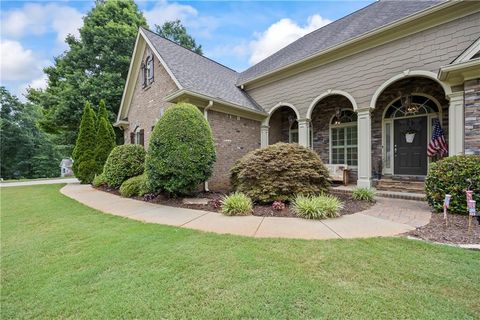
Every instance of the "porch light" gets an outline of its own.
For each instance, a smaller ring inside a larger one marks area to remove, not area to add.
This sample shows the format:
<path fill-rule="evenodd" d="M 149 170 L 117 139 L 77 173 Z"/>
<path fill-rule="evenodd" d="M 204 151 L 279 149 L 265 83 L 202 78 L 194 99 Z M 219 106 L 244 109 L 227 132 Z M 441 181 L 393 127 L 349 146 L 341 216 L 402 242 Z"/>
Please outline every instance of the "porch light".
<path fill-rule="evenodd" d="M 334 122 L 333 123 L 334 125 L 338 125 L 341 124 L 341 112 L 340 108 L 337 108 L 335 114 Z"/>
<path fill-rule="evenodd" d="M 418 112 L 419 111 L 419 107 L 417 104 L 413 104 L 412 101 L 412 95 L 408 94 L 404 95 L 402 95 L 400 99 L 401 100 L 401 104 L 404 109 L 406 114 L 414 114 Z"/>

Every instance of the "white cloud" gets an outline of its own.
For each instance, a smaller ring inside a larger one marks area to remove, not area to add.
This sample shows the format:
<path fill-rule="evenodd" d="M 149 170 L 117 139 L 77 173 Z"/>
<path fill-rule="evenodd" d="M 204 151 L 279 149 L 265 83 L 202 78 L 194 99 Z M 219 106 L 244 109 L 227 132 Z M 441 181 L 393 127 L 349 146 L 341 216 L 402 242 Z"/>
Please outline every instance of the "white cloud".
<path fill-rule="evenodd" d="M 39 77 L 43 73 L 42 68 L 45 63 L 45 61 L 36 58 L 31 50 L 25 49 L 19 42 L 10 40 L 2 40 L 0 44 L 1 50 L 1 61 L 0 59 L 1 77 L 2 83 L 5 81 L 24 81 Z"/>
<path fill-rule="evenodd" d="M 265 31 L 255 35 L 255 40 L 251 41 L 249 45 L 251 52 L 249 61 L 251 64 L 255 64 L 301 37 L 308 33 L 313 31 L 331 22 L 329 19 L 322 18 L 319 14 L 308 17 L 307 24 L 302 27 L 290 19 L 286 18 L 280 20 L 273 24 Z"/>
<path fill-rule="evenodd" d="M 78 30 L 83 24 L 82 18 L 83 14 L 74 8 L 65 5 L 61 5 L 54 3 L 41 4 L 33 3 L 28 3 L 21 8 L 8 11 L 2 13 L 1 23 L 2 31 L 2 35 L 11 38 L 20 38 L 29 35 L 39 35 L 54 31 L 57 35 L 57 42 L 63 42 L 68 33 L 78 36 Z"/>
<path fill-rule="evenodd" d="M 29 87 L 36 89 L 45 89 L 47 86 L 48 78 L 46 74 L 43 74 L 42 76 L 36 79 L 35 79 L 28 84 L 28 88 Z"/>
<path fill-rule="evenodd" d="M 152 27 L 156 24 L 161 25 L 167 21 L 178 20 L 185 21 L 194 17 L 198 16 L 198 11 L 193 7 L 189 5 L 185 5 L 176 3 L 170 3 L 166 0 L 162 0 L 155 4 L 155 6 L 150 10 L 143 11 L 147 20 Z"/>

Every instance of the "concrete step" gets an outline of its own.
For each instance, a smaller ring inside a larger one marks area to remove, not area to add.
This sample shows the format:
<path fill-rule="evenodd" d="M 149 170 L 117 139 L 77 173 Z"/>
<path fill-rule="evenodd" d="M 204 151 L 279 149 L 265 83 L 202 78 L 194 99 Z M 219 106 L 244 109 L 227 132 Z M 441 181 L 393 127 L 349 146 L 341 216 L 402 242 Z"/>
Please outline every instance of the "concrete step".
<path fill-rule="evenodd" d="M 425 201 L 427 196 L 422 192 L 416 192 L 418 193 L 413 192 L 391 191 L 380 190 L 376 189 L 376 197 L 389 198 L 420 201 Z M 332 193 L 337 193 L 335 192 L 341 193 L 352 194 L 354 187 L 352 186 L 341 186 L 339 187 L 330 188 Z"/>
<path fill-rule="evenodd" d="M 382 191 L 390 191 L 408 193 L 416 193 L 420 194 L 424 192 L 425 187 L 424 182 L 420 181 L 395 180 L 393 179 L 382 179 L 378 181 L 376 188 Z"/>

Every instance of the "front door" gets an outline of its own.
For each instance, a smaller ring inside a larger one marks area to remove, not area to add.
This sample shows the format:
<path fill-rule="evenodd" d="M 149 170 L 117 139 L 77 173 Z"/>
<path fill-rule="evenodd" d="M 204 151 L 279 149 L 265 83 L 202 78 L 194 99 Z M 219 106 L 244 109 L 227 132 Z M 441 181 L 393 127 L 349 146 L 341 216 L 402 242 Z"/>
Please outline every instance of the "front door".
<path fill-rule="evenodd" d="M 403 175 L 427 175 L 427 116 L 419 117 L 394 120 L 394 174 Z M 405 133 L 410 130 L 415 130 L 415 135 L 413 141 L 409 142 L 407 141 Z"/>

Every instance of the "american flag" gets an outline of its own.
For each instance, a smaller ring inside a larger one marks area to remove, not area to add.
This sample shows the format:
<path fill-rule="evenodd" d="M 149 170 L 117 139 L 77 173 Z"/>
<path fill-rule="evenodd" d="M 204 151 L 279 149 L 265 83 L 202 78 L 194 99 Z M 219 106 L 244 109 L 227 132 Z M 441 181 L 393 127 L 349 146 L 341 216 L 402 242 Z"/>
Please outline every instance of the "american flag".
<path fill-rule="evenodd" d="M 430 157 L 439 156 L 441 157 L 448 154 L 448 148 L 447 144 L 445 140 L 444 132 L 442 128 L 438 119 L 434 119 L 434 122 L 432 138 L 427 148 L 427 155 Z"/>

